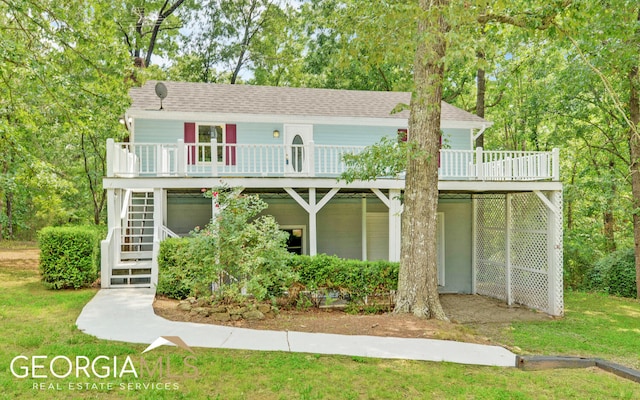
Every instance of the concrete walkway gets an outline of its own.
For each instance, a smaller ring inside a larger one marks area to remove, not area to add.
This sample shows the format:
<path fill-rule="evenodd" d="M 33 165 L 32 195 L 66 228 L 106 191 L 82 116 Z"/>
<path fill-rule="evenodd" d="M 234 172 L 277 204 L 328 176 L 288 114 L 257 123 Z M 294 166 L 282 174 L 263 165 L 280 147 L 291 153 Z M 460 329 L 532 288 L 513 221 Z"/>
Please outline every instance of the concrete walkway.
<path fill-rule="evenodd" d="M 204 324 L 170 321 L 156 315 L 152 306 L 155 294 L 154 289 L 113 289 L 99 291 L 93 299 L 85 306 L 77 320 L 78 329 L 101 339 L 137 343 L 150 344 L 161 336 L 178 336 L 190 347 L 218 348 L 345 355 L 394 359 L 405 359 L 431 361 L 442 361 L 465 364 L 510 367 L 516 367 L 516 355 L 501 347 L 459 342 L 427 339 L 415 339 L 369 336 L 357 336 L 286 331 L 268 331 Z"/>

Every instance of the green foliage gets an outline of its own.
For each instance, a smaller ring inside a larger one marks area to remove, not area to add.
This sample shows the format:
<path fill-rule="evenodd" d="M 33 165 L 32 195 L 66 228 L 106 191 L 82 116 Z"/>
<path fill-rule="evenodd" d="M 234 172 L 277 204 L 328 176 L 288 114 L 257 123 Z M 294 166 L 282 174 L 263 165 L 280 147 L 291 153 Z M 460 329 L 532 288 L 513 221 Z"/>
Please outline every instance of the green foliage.
<path fill-rule="evenodd" d="M 40 269 L 45 286 L 51 289 L 57 289 L 72 288 L 76 289 L 87 286 L 94 282 L 97 278 L 100 264 L 100 240 L 104 238 L 104 229 L 93 227 L 81 226 L 79 227 L 49 227 L 42 229 L 39 233 L 40 259 Z"/>
<path fill-rule="evenodd" d="M 564 287 L 578 290 L 591 290 L 589 285 L 589 273 L 593 268 L 594 260 L 598 259 L 602 256 L 601 243 L 598 237 L 590 234 L 590 230 L 574 229 L 565 233 L 564 241 Z"/>
<path fill-rule="evenodd" d="M 353 300 L 360 301 L 370 296 L 387 293 L 397 289 L 398 271 L 399 266 L 398 262 L 378 261 L 366 261 L 342 259 L 337 257 L 321 254 L 316 256 L 292 256 L 289 262 L 292 268 L 299 276 L 299 283 L 303 285 L 309 290 L 313 291 L 334 290 L 350 296 Z"/>
<path fill-rule="evenodd" d="M 171 298 L 182 299 L 188 297 L 191 292 L 190 282 L 194 279 L 186 274 L 198 272 L 193 269 L 186 269 L 181 256 L 182 250 L 188 245 L 188 240 L 183 238 L 168 238 L 161 243 L 159 250 L 158 257 L 159 273 L 157 289 L 157 293 L 165 295 Z"/>
<path fill-rule="evenodd" d="M 121 137 L 125 132 L 118 123 L 118 116 L 122 115 L 127 105 L 128 71 L 131 62 L 122 43 L 117 40 L 117 26 L 112 13 L 104 3 L 72 0 L 63 3 L 46 0 L 10 0 L 0 4 L 1 45 L 0 83 L 0 210 L 4 215 L 0 220 L 0 234 L 4 237 L 29 237 L 40 227 L 56 224 L 99 222 L 104 208 L 104 193 L 100 180 L 105 174 L 104 148 L 106 137 Z"/>
<path fill-rule="evenodd" d="M 171 297 L 182 298 L 188 296 L 206 296 L 211 294 L 212 288 L 216 288 L 213 295 L 227 299 L 245 292 L 260 300 L 276 297 L 282 294 L 296 278 L 286 261 L 290 256 L 286 249 L 287 234 L 280 230 L 272 216 L 258 216 L 268 205 L 256 195 L 243 196 L 240 189 L 217 188 L 206 192 L 206 196 L 215 198 L 218 211 L 209 225 L 203 229 L 194 231 L 190 238 L 166 240 L 160 245 L 158 292 Z"/>
<path fill-rule="evenodd" d="M 633 248 L 617 250 L 616 251 L 602 258 L 596 262 L 593 268 L 588 274 L 588 278 L 587 289 L 592 290 L 600 291 L 617 296 L 635 298 L 637 294 L 636 287 L 635 257 Z"/>
<path fill-rule="evenodd" d="M 406 171 L 407 163 L 411 158 L 421 157 L 425 154 L 418 150 L 413 143 L 398 140 L 397 133 L 383 138 L 375 144 L 368 146 L 359 154 L 344 154 L 343 159 L 347 168 L 339 178 L 349 183 L 358 180 L 373 180 L 384 177 L 398 177 Z"/>

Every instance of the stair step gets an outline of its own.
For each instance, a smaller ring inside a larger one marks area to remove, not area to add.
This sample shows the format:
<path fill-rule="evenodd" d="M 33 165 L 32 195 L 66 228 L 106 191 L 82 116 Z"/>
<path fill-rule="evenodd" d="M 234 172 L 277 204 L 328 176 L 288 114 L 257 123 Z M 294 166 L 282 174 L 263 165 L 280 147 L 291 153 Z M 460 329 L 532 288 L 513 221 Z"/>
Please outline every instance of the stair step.
<path fill-rule="evenodd" d="M 152 251 L 121 251 L 121 255 L 120 256 L 121 260 L 125 261 L 128 260 L 151 260 L 152 258 Z"/>
<path fill-rule="evenodd" d="M 110 288 L 135 288 L 137 287 L 142 288 L 146 288 L 151 287 L 151 281 L 150 277 L 144 281 L 137 279 L 132 280 L 124 278 L 111 278 L 110 283 Z"/>
<path fill-rule="evenodd" d="M 147 268 L 132 268 L 120 269 L 112 268 L 112 277 L 143 277 L 147 276 L 147 277 L 151 275 L 151 267 Z"/>

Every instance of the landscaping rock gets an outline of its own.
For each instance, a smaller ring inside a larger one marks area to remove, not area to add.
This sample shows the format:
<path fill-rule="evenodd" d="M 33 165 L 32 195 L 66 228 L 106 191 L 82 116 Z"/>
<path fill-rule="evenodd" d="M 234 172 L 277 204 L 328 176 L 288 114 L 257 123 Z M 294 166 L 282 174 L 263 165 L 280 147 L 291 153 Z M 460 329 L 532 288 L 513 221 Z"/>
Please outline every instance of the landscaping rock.
<path fill-rule="evenodd" d="M 191 311 L 192 307 L 190 302 L 185 300 L 182 300 L 177 306 L 178 309 L 184 311 Z"/>
<path fill-rule="evenodd" d="M 206 307 L 193 307 L 190 313 L 192 315 L 196 314 L 204 317 L 208 317 L 210 315 L 211 311 L 211 309 Z"/>
<path fill-rule="evenodd" d="M 271 311 L 271 305 L 267 304 L 258 304 L 256 308 L 257 308 L 257 310 L 264 314 L 265 314 Z"/>
<path fill-rule="evenodd" d="M 225 306 L 217 305 L 219 306 L 212 306 L 211 311 L 211 313 L 228 313 L 227 307 Z"/>
<path fill-rule="evenodd" d="M 201 307 L 210 306 L 211 304 L 211 303 L 208 298 L 199 298 L 196 302 L 197 307 Z"/>
<path fill-rule="evenodd" d="M 229 314 L 225 312 L 223 313 L 214 313 L 210 314 L 210 318 L 211 318 L 216 321 L 225 322 L 230 321 L 231 319 Z"/>
<path fill-rule="evenodd" d="M 264 314 L 258 310 L 251 310 L 242 314 L 242 317 L 247 320 L 261 320 L 265 318 Z"/>
<path fill-rule="evenodd" d="M 247 307 L 238 307 L 236 308 L 229 308 L 228 310 L 229 314 L 234 315 L 241 315 L 246 312 L 248 311 Z"/>
<path fill-rule="evenodd" d="M 191 305 L 196 304 L 197 300 L 195 297 L 189 297 L 185 300 L 188 301 Z"/>

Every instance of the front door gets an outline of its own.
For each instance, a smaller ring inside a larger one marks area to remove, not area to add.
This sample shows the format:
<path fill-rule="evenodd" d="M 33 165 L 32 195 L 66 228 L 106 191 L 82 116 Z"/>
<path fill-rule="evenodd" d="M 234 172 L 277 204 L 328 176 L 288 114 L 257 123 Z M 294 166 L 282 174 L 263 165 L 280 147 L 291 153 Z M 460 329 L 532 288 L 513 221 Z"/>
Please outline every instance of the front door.
<path fill-rule="evenodd" d="M 284 131 L 286 174 L 303 175 L 308 175 L 311 173 L 309 161 L 311 157 L 309 144 L 313 141 L 313 125 L 284 124 Z"/>

